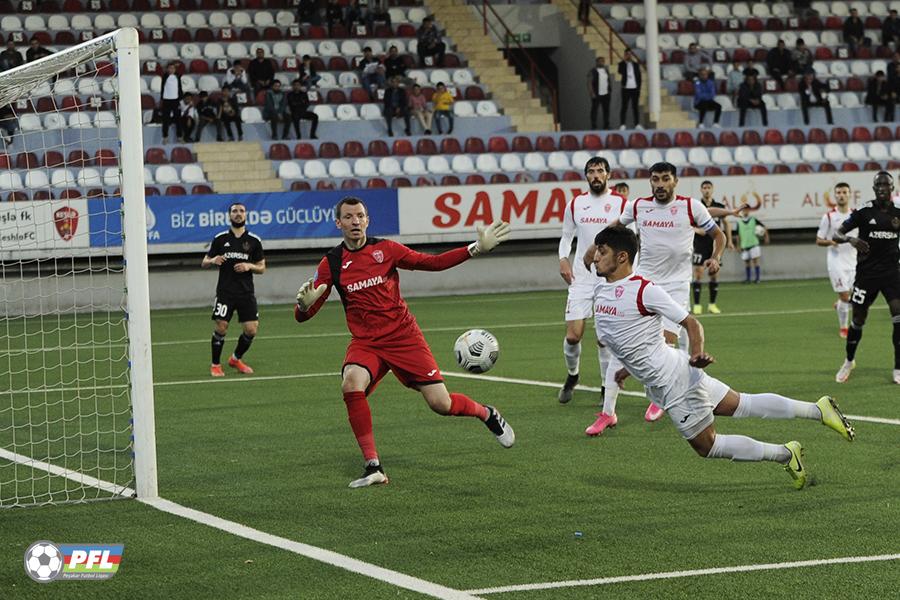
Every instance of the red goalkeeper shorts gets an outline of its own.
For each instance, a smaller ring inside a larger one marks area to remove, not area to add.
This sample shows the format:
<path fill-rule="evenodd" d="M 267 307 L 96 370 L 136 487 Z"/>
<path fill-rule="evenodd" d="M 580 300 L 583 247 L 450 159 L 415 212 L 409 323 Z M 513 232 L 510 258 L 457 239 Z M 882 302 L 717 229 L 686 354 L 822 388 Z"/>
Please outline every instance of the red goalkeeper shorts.
<path fill-rule="evenodd" d="M 443 382 L 443 378 L 430 349 L 421 333 L 417 333 L 403 339 L 375 344 L 357 339 L 353 339 L 348 347 L 343 365 L 345 367 L 350 364 L 362 366 L 370 373 L 371 381 L 366 391 L 368 395 L 372 393 L 382 378 L 391 370 L 403 385 L 417 390 L 422 385 Z"/>

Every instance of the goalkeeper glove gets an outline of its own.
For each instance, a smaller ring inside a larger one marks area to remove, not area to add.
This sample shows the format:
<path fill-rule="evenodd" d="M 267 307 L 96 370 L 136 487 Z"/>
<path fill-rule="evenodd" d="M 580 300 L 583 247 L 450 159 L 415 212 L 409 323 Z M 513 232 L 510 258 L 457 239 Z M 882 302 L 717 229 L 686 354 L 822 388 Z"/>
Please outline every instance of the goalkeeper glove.
<path fill-rule="evenodd" d="M 486 228 L 482 226 L 477 227 L 478 235 L 478 240 L 469 245 L 469 253 L 473 256 L 491 251 L 499 244 L 507 240 L 510 232 L 510 227 L 508 223 L 501 221 L 496 221 Z"/>
<path fill-rule="evenodd" d="M 314 287 L 314 280 L 311 278 L 302 285 L 298 291 L 296 298 L 298 305 L 303 312 L 308 311 L 311 306 L 323 295 L 327 288 L 326 284 L 321 284 L 317 287 Z"/>

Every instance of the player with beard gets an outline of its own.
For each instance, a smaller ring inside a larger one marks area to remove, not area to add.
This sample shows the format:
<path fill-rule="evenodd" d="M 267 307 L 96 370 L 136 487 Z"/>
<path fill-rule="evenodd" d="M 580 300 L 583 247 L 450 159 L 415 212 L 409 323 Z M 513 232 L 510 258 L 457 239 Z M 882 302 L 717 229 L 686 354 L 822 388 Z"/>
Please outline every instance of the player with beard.
<path fill-rule="evenodd" d="M 839 336 L 845 339 L 848 334 L 850 311 L 850 291 L 853 285 L 857 256 L 855 248 L 850 244 L 840 244 L 833 240 L 833 236 L 849 215 L 850 188 L 849 184 L 842 182 L 834 187 L 835 207 L 822 216 L 816 237 L 816 245 L 828 248 L 827 263 L 827 269 L 832 286 L 838 297 L 835 307 L 839 322 Z"/>
<path fill-rule="evenodd" d="M 259 320 L 257 302 L 254 292 L 253 274 L 261 275 L 267 270 L 261 239 L 246 229 L 247 210 L 244 204 L 237 202 L 229 206 L 228 212 L 231 225 L 229 229 L 215 236 L 201 264 L 202 268 L 219 267 L 219 272 L 212 318 L 215 324 L 211 345 L 212 351 L 212 362 L 209 373 L 214 377 L 223 377 L 224 373 L 221 364 L 221 356 L 228 327 L 233 315 L 236 311 L 243 330 L 228 364 L 243 374 L 252 374 L 254 370 L 241 360 L 258 332 Z"/>
<path fill-rule="evenodd" d="M 607 159 L 600 157 L 591 157 L 585 164 L 584 171 L 589 191 L 574 198 L 566 209 L 558 252 L 560 275 L 569 286 L 565 312 L 566 328 L 563 350 L 568 376 L 558 395 L 559 403 L 569 403 L 579 379 L 581 346 L 586 320 L 593 315 L 593 288 L 597 277 L 579 260 L 598 232 L 619 217 L 625 205 L 625 199 L 609 190 L 607 186 L 610 169 Z M 601 344 L 598 349 L 602 382 L 605 378 L 610 358 L 605 348 Z M 577 238 L 576 260 L 573 268 L 570 258 L 573 238 Z"/>
<path fill-rule="evenodd" d="M 832 238 L 840 244 L 848 243 L 857 250 L 857 263 L 854 283 L 851 295 L 852 315 L 846 342 L 846 359 L 834 378 L 839 383 L 846 382 L 855 366 L 855 356 L 870 307 L 879 293 L 883 294 L 888 305 L 893 325 L 894 366 L 892 377 L 893 383 L 900 384 L 900 263 L 900 208 L 894 205 L 891 198 L 894 187 L 893 180 L 889 172 L 881 171 L 875 175 L 873 186 L 875 198 L 864 206 L 853 211 Z M 848 232 L 854 229 L 859 229 L 858 237 L 849 237 Z"/>

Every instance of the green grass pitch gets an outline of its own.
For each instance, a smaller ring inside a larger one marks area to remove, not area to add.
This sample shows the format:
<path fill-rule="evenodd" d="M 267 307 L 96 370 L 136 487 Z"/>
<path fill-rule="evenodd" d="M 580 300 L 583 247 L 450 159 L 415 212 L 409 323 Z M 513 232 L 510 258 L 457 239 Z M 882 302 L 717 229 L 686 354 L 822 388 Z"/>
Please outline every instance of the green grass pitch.
<path fill-rule="evenodd" d="M 517 432 L 517 445 L 505 451 L 477 420 L 434 416 L 420 397 L 388 376 L 371 399 L 377 444 L 391 484 L 353 491 L 346 484 L 361 472 L 361 458 L 346 418 L 337 375 L 340 365 L 348 338 L 340 303 L 330 303 L 311 323 L 295 324 L 289 306 L 262 306 L 260 334 L 245 358 L 257 374 L 243 377 L 227 367 L 225 380 L 209 379 L 209 310 L 157 311 L 153 318 L 156 407 L 160 495 L 188 507 L 460 590 L 740 565 L 900 553 L 900 426 L 856 421 L 857 438 L 851 445 L 816 422 L 718 418 L 717 429 L 773 442 L 802 441 L 815 485 L 797 492 L 779 465 L 705 460 L 695 455 L 668 420 L 645 424 L 643 398 L 620 396 L 618 427 L 595 439 L 582 433 L 597 412 L 598 394 L 579 390 L 570 405 L 558 405 L 555 388 L 453 377 L 452 341 L 465 329 L 483 326 L 498 336 L 502 354 L 492 376 L 559 383 L 566 377 L 562 357 L 564 291 L 523 294 L 411 299 L 410 304 L 446 376 L 448 387 L 497 406 Z M 172 516 L 131 500 L 0 511 L 0 598 L 328 599 L 421 598 L 416 593 Z M 708 371 L 740 391 L 774 391 L 806 401 L 833 394 L 847 414 L 898 419 L 900 389 L 891 383 L 890 321 L 881 298 L 872 310 L 850 382 L 841 386 L 832 379 L 844 356 L 828 283 L 822 280 L 722 286 L 718 303 L 725 314 L 702 317 L 709 352 L 718 360 Z M 896 560 L 484 595 L 496 599 L 665 598 L 885 598 L 897 595 L 900 562 Z M 107 582 L 33 583 L 22 569 L 23 552 L 38 538 L 61 543 L 125 543 L 119 574 Z M 589 328 L 582 356 L 582 384 L 600 386 L 592 332 Z M 235 321 L 225 344 L 230 353 L 239 335 Z"/>

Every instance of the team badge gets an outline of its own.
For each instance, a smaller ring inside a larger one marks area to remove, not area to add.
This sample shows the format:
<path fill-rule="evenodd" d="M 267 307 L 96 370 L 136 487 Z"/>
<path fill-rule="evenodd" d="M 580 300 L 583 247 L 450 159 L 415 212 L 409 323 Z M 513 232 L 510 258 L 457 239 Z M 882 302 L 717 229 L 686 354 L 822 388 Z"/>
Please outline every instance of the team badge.
<path fill-rule="evenodd" d="M 896 217 L 894 217 L 891 222 L 893 228 L 896 229 L 900 229 L 900 218 Z"/>
<path fill-rule="evenodd" d="M 673 216 L 677 214 L 678 210 L 678 208 L 674 206 L 670 208 L 670 211 Z"/>
<path fill-rule="evenodd" d="M 244 251 L 249 251 L 250 247 L 250 243 L 248 241 L 244 241 L 246 242 L 243 242 L 242 247 Z"/>
<path fill-rule="evenodd" d="M 379 250 L 373 250 L 372 255 L 373 259 L 378 263 L 382 263 L 384 259 L 383 251 Z"/>
<path fill-rule="evenodd" d="M 54 224 L 59 235 L 64 241 L 70 241 L 75 235 L 77 229 L 79 217 L 78 211 L 71 207 L 64 207 L 57 210 L 53 213 Z"/>
<path fill-rule="evenodd" d="M 604 208 L 605 212 L 610 212 L 611 208 L 611 207 L 608 203 Z"/>
<path fill-rule="evenodd" d="M 624 291 L 624 287 L 622 286 L 617 286 L 615 290 L 615 295 L 617 299 L 621 297 L 623 295 Z"/>

